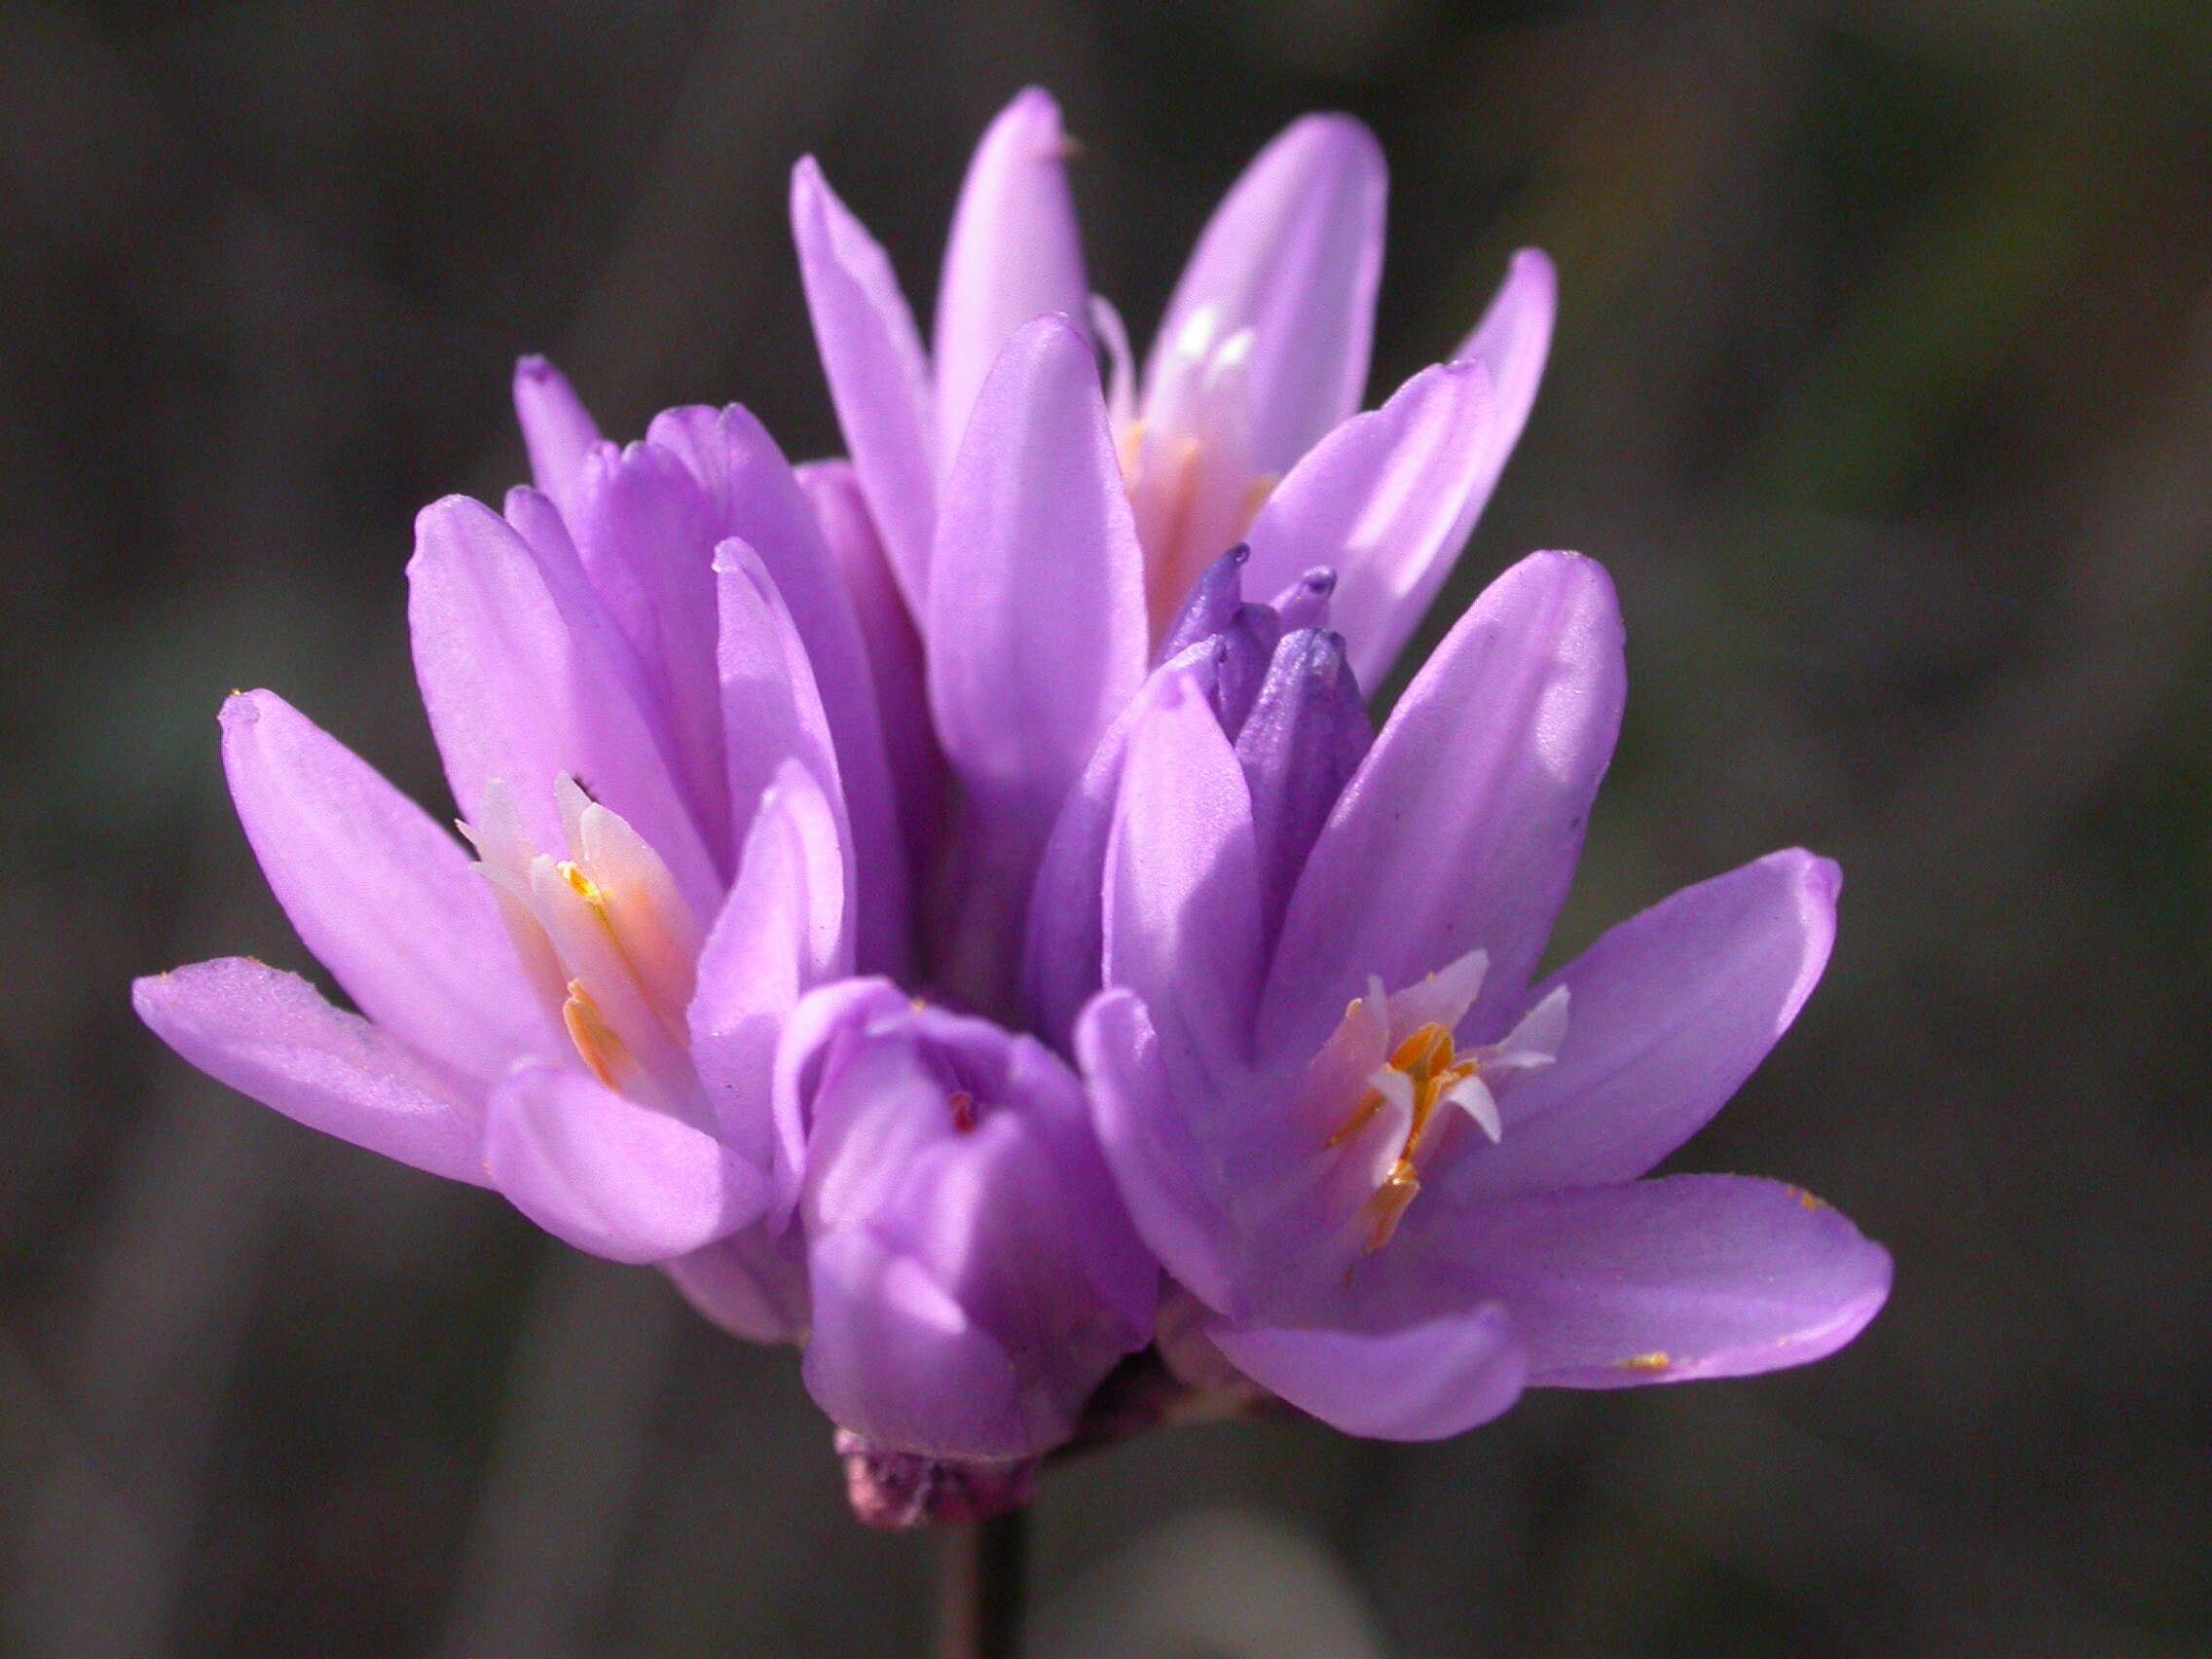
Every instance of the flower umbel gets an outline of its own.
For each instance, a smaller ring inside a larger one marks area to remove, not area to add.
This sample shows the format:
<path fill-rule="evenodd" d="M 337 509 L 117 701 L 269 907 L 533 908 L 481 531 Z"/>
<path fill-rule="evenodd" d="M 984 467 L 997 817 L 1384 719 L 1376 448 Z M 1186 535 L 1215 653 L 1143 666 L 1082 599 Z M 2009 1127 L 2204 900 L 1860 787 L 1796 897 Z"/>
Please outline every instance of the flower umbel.
<path fill-rule="evenodd" d="M 1827 959 L 1839 873 L 1789 850 L 1674 896 L 1546 977 L 1536 973 L 1620 719 L 1625 675 L 1612 585 L 1590 560 L 1540 552 L 1499 576 L 1454 628 L 1377 734 L 1365 709 L 1487 503 L 1532 403 L 1552 327 L 1552 269 L 1530 250 L 1457 350 L 1363 413 L 1382 247 L 1384 173 L 1374 138 L 1342 115 L 1297 121 L 1257 157 L 1205 226 L 1140 368 L 1117 313 L 1088 291 L 1057 106 L 1031 90 L 997 117 L 968 168 L 926 348 L 887 259 L 807 158 L 792 177 L 792 224 L 816 340 L 851 457 L 794 468 L 746 409 L 675 408 L 616 446 L 550 364 L 525 358 L 513 389 L 535 481 L 494 509 L 454 497 L 423 511 L 408 573 L 413 657 L 461 826 L 458 839 L 272 692 L 238 695 L 222 711 L 224 763 L 247 839 L 300 937 L 358 1012 L 262 963 L 226 958 L 138 981 L 140 1014 L 188 1060 L 298 1121 L 434 1173 L 495 1189 L 552 1235 L 607 1258 L 660 1265 L 708 1317 L 747 1339 L 802 1344 L 805 1383 L 837 1426 L 857 1509 L 879 1525 L 984 1515 L 1024 1501 L 1047 1456 L 1271 1395 L 1357 1435 L 1433 1439 L 1490 1419 L 1531 1383 L 1599 1387 L 1758 1372 L 1831 1352 L 1880 1308 L 1889 1258 L 1797 1188 L 1725 1176 L 1644 1177 L 1722 1105 L 1792 1021 Z"/>

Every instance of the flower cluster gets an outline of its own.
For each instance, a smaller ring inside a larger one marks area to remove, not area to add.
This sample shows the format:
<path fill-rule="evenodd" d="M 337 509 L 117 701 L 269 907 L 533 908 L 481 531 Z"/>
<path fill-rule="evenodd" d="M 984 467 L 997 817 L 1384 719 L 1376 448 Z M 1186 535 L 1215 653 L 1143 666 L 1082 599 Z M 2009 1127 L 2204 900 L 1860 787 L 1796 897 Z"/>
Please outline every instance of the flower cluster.
<path fill-rule="evenodd" d="M 806 1382 L 865 1469 L 939 1470 L 942 1490 L 1019 1492 L 1035 1459 L 1099 1427 L 1134 1366 L 1183 1396 L 1281 1401 L 1357 1435 L 1434 1439 L 1494 1417 L 1528 1384 L 1604 1387 L 1759 1372 L 1826 1354 L 1860 1331 L 1887 1295 L 1888 1256 L 1802 1190 L 1742 1177 L 1647 1174 L 1725 1102 L 1789 1024 L 1825 965 L 1839 879 L 1832 864 L 1786 851 L 1680 893 L 1537 978 L 1624 702 L 1622 626 L 1604 571 L 1574 554 L 1535 553 L 1481 593 L 1376 732 L 1366 707 L 1467 537 L 1528 416 L 1548 349 L 1555 286 L 1544 257 L 1527 251 L 1459 350 L 1362 413 L 1383 224 L 1383 166 L 1370 134 L 1342 116 L 1300 120 L 1259 155 L 1204 229 L 1140 371 L 1117 313 L 1088 290 L 1056 106 L 1029 91 L 989 128 L 959 197 L 927 347 L 886 257 L 808 159 L 793 172 L 791 215 L 808 308 L 850 458 L 794 467 L 746 409 L 676 408 L 618 447 L 543 360 L 519 365 L 514 396 L 535 477 L 497 511 L 456 497 L 424 511 L 408 574 L 415 668 L 461 822 L 458 840 L 273 692 L 239 694 L 222 711 L 224 763 L 246 836 L 301 939 L 360 1013 L 342 1012 L 298 976 L 230 958 L 138 981 L 143 1019 L 193 1064 L 298 1121 L 434 1173 L 493 1187 L 547 1232 L 605 1258 L 660 1265 L 705 1314 L 747 1339 L 802 1345 Z"/>

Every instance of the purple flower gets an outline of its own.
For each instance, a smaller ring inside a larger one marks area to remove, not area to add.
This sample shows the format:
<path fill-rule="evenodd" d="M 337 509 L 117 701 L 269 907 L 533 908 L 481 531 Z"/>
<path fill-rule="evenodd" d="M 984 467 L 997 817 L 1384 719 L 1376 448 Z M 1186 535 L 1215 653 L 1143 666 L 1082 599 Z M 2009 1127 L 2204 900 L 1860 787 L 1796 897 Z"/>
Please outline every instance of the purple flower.
<path fill-rule="evenodd" d="M 622 450 L 600 443 L 567 387 L 540 362 L 523 364 L 516 394 L 544 491 L 514 491 L 504 518 L 458 497 L 424 510 L 409 573 L 415 658 L 427 711 L 476 858 L 332 739 L 270 692 L 235 696 L 223 712 L 225 767 L 249 841 L 301 938 L 362 1013 L 341 1013 L 298 977 L 234 958 L 138 981 L 134 1000 L 148 1024 L 202 1069 L 303 1122 L 432 1172 L 498 1188 L 541 1226 L 584 1249 L 620 1260 L 664 1262 L 710 1313 L 750 1336 L 790 1337 L 804 1329 L 803 1282 L 794 1243 L 766 1229 L 779 1182 L 771 1105 L 773 1054 L 786 1016 L 806 989 L 866 964 L 903 960 L 903 856 L 863 632 L 803 487 L 745 412 L 675 411 L 655 422 L 656 440 Z"/>
<path fill-rule="evenodd" d="M 456 497 L 424 511 L 409 575 L 414 661 L 461 824 L 460 841 L 271 692 L 236 696 L 223 712 L 225 767 L 249 841 L 303 941 L 361 1012 L 342 1013 L 298 977 L 234 958 L 138 981 L 141 1016 L 194 1064 L 300 1121 L 432 1172 L 493 1187 L 555 1235 L 613 1260 L 659 1263 L 707 1315 L 747 1338 L 804 1342 L 806 1384 L 836 1423 L 863 1511 L 893 1519 L 1017 1502 L 1044 1453 L 1154 1419 L 1178 1384 L 1151 1360 L 1103 1381 L 1154 1341 L 1187 1374 L 1257 1384 L 1352 1432 L 1420 1439 L 1502 1411 L 1526 1382 L 1601 1385 L 1765 1370 L 1847 1342 L 1886 1294 L 1888 1258 L 1794 1188 L 1700 1176 L 1640 1181 L 1748 1076 L 1813 986 L 1833 930 L 1834 866 L 1784 853 L 1677 896 L 1532 985 L 1620 715 L 1620 628 L 1597 566 L 1539 554 L 1493 585 L 1374 736 L 1361 699 L 1406 641 L 1493 489 L 1533 399 L 1551 331 L 1551 268 L 1528 252 L 1459 351 L 1362 415 L 1382 227 L 1383 169 L 1372 137 L 1343 116 L 1299 121 L 1257 158 L 1201 235 L 1140 376 L 1116 313 L 1088 293 L 1056 106 L 1027 92 L 977 147 L 950 235 L 929 353 L 879 250 L 805 160 L 791 198 L 807 302 L 852 458 L 794 469 L 744 408 L 669 410 L 633 445 L 608 444 L 561 376 L 526 358 L 513 387 L 535 482 L 493 510 Z"/>
<path fill-rule="evenodd" d="M 1234 739 L 1211 697 L 1214 656 L 1185 660 L 1156 676 L 1127 732 L 1104 877 L 1104 992 L 1085 1014 L 1078 1036 L 1107 1154 L 1144 1239 L 1199 1305 L 1202 1338 L 1251 1380 L 1350 1433 L 1416 1440 L 1452 1434 L 1503 1411 L 1526 1383 L 1605 1386 L 1751 1373 L 1818 1358 L 1851 1340 L 1886 1298 L 1890 1260 L 1825 1203 L 1778 1183 L 1711 1175 L 1639 1180 L 1713 1115 L 1788 1025 L 1819 977 L 1832 940 L 1837 868 L 1801 851 L 1782 852 L 1686 891 L 1610 932 L 1574 963 L 1531 985 L 1618 724 L 1624 689 L 1621 630 L 1609 582 L 1594 562 L 1553 552 L 1530 557 L 1494 582 L 1446 639 L 1338 793 L 1357 747 L 1326 635 L 1278 650 L 1262 698 Z"/>
<path fill-rule="evenodd" d="M 1032 1039 L 913 1001 L 883 980 L 854 980 L 820 989 L 799 1005 L 779 1056 L 778 1108 L 787 1138 L 805 1153 L 799 1206 L 807 1237 L 813 1326 L 803 1370 L 810 1392 L 835 1421 L 876 1446 L 963 1462 L 1032 1458 L 1067 1439 L 1096 1386 L 1117 1361 L 1150 1342 L 1160 1269 L 1136 1237 L 1094 1141 L 1082 1086 L 1067 1064 Z"/>
<path fill-rule="evenodd" d="M 1095 1143 L 1081 1084 L 1064 1059 L 984 1021 L 919 1007 L 865 969 L 908 966 L 906 846 L 935 847 L 942 761 L 920 696 L 921 653 L 849 468 L 828 462 L 795 474 L 745 411 L 672 410 L 628 449 L 603 443 L 565 381 L 534 359 L 517 372 L 517 403 L 541 489 L 513 492 L 504 517 L 456 498 L 424 512 L 410 580 L 415 653 L 425 704 L 475 857 L 334 741 L 267 691 L 234 698 L 224 715 L 226 767 L 250 842 L 302 938 L 363 1014 L 341 1013 L 300 978 L 245 960 L 200 964 L 137 983 L 140 1014 L 189 1060 L 297 1120 L 436 1173 L 494 1187 L 552 1234 L 600 1256 L 662 1265 L 701 1311 L 740 1336 L 808 1343 L 807 1380 L 870 1466 L 916 1457 L 1009 1465 L 1065 1440 L 1101 1377 L 1150 1338 L 1160 1269 L 1136 1238 Z M 1033 336 L 1050 364 L 1052 324 Z"/>
<path fill-rule="evenodd" d="M 1554 285 L 1548 261 L 1528 251 L 1456 359 L 1416 376 L 1380 410 L 1360 416 L 1382 247 L 1384 170 L 1374 138 L 1348 117 L 1313 116 L 1292 126 L 1253 163 L 1202 234 L 1140 378 L 1114 312 L 1089 296 L 1064 166 L 1067 144 L 1051 98 L 1032 89 L 994 121 L 972 162 L 946 249 L 934 340 L 928 352 L 886 257 L 807 159 L 793 175 L 792 218 L 816 336 L 864 500 L 924 645 L 929 710 L 965 806 L 931 863 L 948 868 L 923 931 L 957 945 L 935 973 L 975 1006 L 1011 1017 L 1029 888 L 1061 803 L 1138 685 L 1198 573 L 1234 542 L 1248 541 L 1253 591 L 1281 591 L 1317 564 L 1337 571 L 1335 618 L 1361 680 L 1378 681 L 1425 608 L 1494 484 L 1532 402 L 1549 338 Z M 1099 348 L 1115 362 L 1109 389 L 1099 387 Z"/>

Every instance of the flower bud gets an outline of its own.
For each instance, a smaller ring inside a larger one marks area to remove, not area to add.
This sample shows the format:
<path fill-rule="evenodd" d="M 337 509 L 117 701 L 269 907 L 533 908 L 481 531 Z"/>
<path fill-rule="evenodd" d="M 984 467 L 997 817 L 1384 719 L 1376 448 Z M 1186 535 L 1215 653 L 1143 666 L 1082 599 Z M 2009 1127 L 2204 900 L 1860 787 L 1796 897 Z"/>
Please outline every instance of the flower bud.
<path fill-rule="evenodd" d="M 1066 1065 L 1036 1041 L 908 999 L 884 980 L 831 986 L 803 1004 L 779 1057 L 779 1111 L 804 1127 L 807 1171 L 798 1200 L 808 1247 L 814 1328 L 804 1366 L 809 1391 L 835 1421 L 882 1451 L 992 1463 L 1035 1456 L 1068 1438 L 1092 1391 L 1118 1360 L 1149 1340 L 1160 1272 L 1137 1239 L 1092 1137 L 1081 1085 Z"/>

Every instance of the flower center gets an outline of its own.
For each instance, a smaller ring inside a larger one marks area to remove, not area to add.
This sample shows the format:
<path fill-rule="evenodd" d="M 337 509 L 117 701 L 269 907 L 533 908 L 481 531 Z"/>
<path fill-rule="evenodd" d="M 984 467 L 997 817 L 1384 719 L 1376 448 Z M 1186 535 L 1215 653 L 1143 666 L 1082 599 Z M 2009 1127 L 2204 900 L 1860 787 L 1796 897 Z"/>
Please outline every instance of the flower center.
<path fill-rule="evenodd" d="M 1370 1254 L 1386 1245 L 1420 1189 L 1422 1169 L 1441 1137 L 1445 1107 L 1456 1107 L 1475 1122 L 1492 1144 L 1502 1139 L 1504 1125 L 1496 1095 L 1518 1074 L 1551 1064 L 1566 1034 L 1567 992 L 1559 986 L 1534 1004 L 1504 1040 L 1462 1049 L 1453 1035 L 1479 993 L 1487 959 L 1478 950 L 1394 995 L 1386 995 L 1380 979 L 1371 977 L 1369 994 L 1350 1003 L 1339 1030 L 1314 1064 L 1342 1078 L 1342 1065 L 1361 1053 L 1387 1057 L 1367 1073 L 1355 1105 L 1324 1144 L 1335 1153 L 1366 1137 L 1362 1161 L 1381 1155 L 1370 1127 L 1386 1115 L 1396 1149 L 1358 1213 L 1368 1229 L 1364 1248 Z"/>
<path fill-rule="evenodd" d="M 463 826 L 480 852 L 476 868 L 492 885 L 510 937 L 529 977 L 562 1025 L 582 1064 L 606 1087 L 639 1100 L 681 1110 L 696 1102 L 685 1014 L 703 933 L 659 856 L 619 816 L 590 800 L 575 783 L 563 777 L 556 787 L 570 856 L 559 860 L 536 849 L 503 785 L 492 785 L 474 826 Z"/>
<path fill-rule="evenodd" d="M 1448 1101 L 1465 1108 L 1493 1142 L 1501 1138 L 1502 1128 L 1491 1091 L 1480 1080 L 1481 1054 L 1460 1057 L 1450 1030 L 1433 1020 L 1419 1027 L 1394 1049 L 1386 1065 L 1371 1076 L 1368 1088 L 1350 1117 L 1326 1143 L 1335 1150 L 1357 1134 L 1388 1104 L 1408 1113 L 1408 1125 L 1397 1157 L 1366 1208 L 1371 1225 L 1366 1250 L 1372 1253 L 1386 1244 L 1420 1187 L 1417 1162 L 1440 1103 Z"/>

